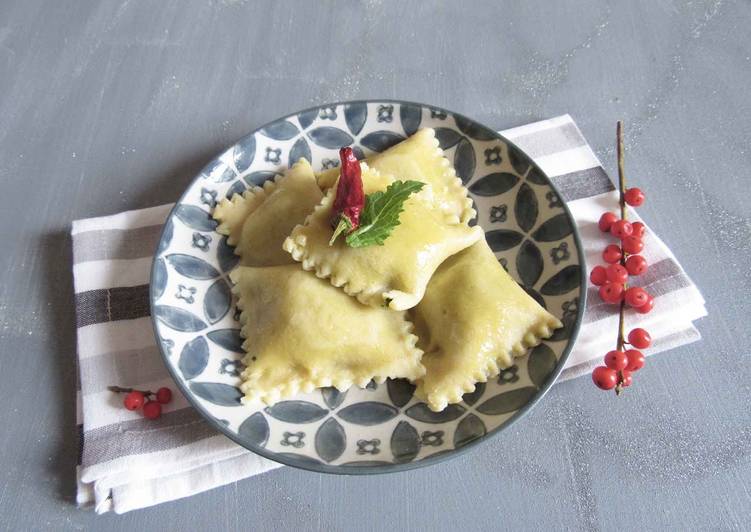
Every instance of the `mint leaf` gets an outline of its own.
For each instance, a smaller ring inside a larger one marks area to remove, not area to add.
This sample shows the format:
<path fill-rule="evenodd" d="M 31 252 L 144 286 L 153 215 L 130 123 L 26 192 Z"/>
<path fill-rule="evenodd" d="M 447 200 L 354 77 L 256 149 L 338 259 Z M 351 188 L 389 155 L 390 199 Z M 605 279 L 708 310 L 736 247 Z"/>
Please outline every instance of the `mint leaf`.
<path fill-rule="evenodd" d="M 390 184 L 385 191 L 380 191 L 366 196 L 364 209 L 361 215 L 359 228 L 346 236 L 346 244 L 352 247 L 362 247 L 372 245 L 382 245 L 399 223 L 399 216 L 403 209 L 404 203 L 411 194 L 419 191 L 424 187 L 424 183 L 410 180 L 411 181 L 396 181 Z"/>

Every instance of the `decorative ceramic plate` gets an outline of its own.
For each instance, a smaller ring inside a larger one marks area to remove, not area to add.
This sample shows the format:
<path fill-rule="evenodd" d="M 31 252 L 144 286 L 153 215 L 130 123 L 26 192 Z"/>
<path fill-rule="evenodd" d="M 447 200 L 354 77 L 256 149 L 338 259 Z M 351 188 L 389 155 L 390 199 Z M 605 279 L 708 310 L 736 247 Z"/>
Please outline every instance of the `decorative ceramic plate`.
<path fill-rule="evenodd" d="M 585 287 L 582 250 L 572 217 L 548 178 L 520 149 L 490 129 L 466 117 L 436 107 L 400 101 L 354 101 L 316 107 L 275 120 L 247 136 L 209 163 L 177 202 L 164 227 L 153 265 L 150 294 L 152 317 L 164 361 L 181 391 L 211 425 L 244 447 L 263 456 L 288 465 L 329 473 L 380 473 L 425 466 L 457 454 L 498 433 L 528 411 L 544 395 L 559 374 L 573 344 L 583 314 Z M 217 201 L 271 178 L 302 157 L 308 158 L 316 171 L 338 165 L 338 148 L 351 145 L 360 158 L 387 148 L 424 127 L 433 127 L 443 148 L 472 195 L 487 240 L 501 263 L 531 296 L 564 323 L 564 327 L 490 382 L 478 385 L 476 391 L 464 396 L 464 401 L 435 414 L 413 396 L 413 385 L 403 380 L 391 380 L 342 393 L 329 387 L 266 407 L 241 405 L 238 376 L 242 368 L 238 317 L 230 289 L 228 274 L 238 260 L 223 236 L 217 233 L 210 212 Z"/>

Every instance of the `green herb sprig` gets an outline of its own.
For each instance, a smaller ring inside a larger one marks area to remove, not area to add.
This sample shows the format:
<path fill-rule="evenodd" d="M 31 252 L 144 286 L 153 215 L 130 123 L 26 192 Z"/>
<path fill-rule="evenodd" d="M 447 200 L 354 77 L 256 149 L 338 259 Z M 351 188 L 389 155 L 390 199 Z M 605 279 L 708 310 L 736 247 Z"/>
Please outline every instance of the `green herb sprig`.
<path fill-rule="evenodd" d="M 404 208 L 404 204 L 411 194 L 418 192 L 426 185 L 418 181 L 409 180 L 407 181 L 394 181 L 383 191 L 376 192 L 366 196 L 364 209 L 361 215 L 359 227 L 345 236 L 345 241 L 348 246 L 355 248 L 373 245 L 383 245 L 385 241 L 391 234 L 395 227 L 399 225 L 399 217 Z M 344 231 L 337 231 L 330 243 L 332 244 L 338 234 Z"/>

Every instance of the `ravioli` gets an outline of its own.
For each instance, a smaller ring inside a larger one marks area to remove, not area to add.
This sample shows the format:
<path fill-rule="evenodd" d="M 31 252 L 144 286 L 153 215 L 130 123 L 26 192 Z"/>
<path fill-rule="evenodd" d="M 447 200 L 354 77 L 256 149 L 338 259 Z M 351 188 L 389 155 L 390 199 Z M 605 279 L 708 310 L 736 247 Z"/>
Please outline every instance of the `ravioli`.
<path fill-rule="evenodd" d="M 240 264 L 248 266 L 268 266 L 294 263 L 289 255 L 282 248 L 282 243 L 296 225 L 302 223 L 306 217 L 320 201 L 323 196 L 317 185 L 311 166 L 305 159 L 300 159 L 287 173 L 272 180 L 266 181 L 262 187 L 255 187 L 242 194 L 235 194 L 230 200 L 224 199 L 216 207 L 213 214 L 214 218 L 220 222 L 217 231 L 228 236 L 228 244 L 235 246 L 235 253 L 241 257 Z"/>
<path fill-rule="evenodd" d="M 318 277 L 329 278 L 332 284 L 366 304 L 374 306 L 387 306 L 394 310 L 405 310 L 416 305 L 422 297 L 428 282 L 438 266 L 448 257 L 477 242 L 484 235 L 480 228 L 452 222 L 450 218 L 435 208 L 433 187 L 428 183 L 421 191 L 410 196 L 406 201 L 397 226 L 383 244 L 356 248 L 348 247 L 342 237 L 329 246 L 333 231 L 330 225 L 335 189 L 331 189 L 302 226 L 298 225 L 282 245 L 304 269 L 314 271 Z M 363 187 L 366 194 L 385 189 L 394 179 L 361 163 Z"/>
<path fill-rule="evenodd" d="M 499 374 L 500 369 L 513 365 L 513 357 L 523 356 L 529 348 L 540 343 L 541 339 L 550 337 L 555 329 L 563 326 L 559 320 L 544 309 L 521 288 L 500 265 L 484 239 L 464 251 L 446 260 L 435 273 L 420 304 L 413 310 L 414 321 L 420 341 L 417 345 L 426 351 L 422 361 L 426 368 L 426 375 L 417 382 L 416 395 L 427 403 L 431 410 L 442 411 L 448 404 L 461 402 L 463 394 L 474 390 L 476 382 L 484 382 Z"/>
<path fill-rule="evenodd" d="M 365 160 L 370 167 L 380 172 L 393 175 L 395 179 L 420 181 L 431 185 L 434 202 L 437 209 L 449 216 L 451 221 L 457 223 L 470 221 L 476 214 L 466 189 L 456 174 L 455 170 L 441 148 L 432 128 L 423 128 L 410 137 L 379 154 L 375 154 Z M 318 185 L 325 191 L 334 186 L 339 176 L 339 168 L 333 168 L 318 174 Z"/>
<path fill-rule="evenodd" d="M 381 383 L 387 378 L 405 378 L 413 380 L 422 376 L 425 371 L 420 361 L 423 352 L 416 346 L 417 339 L 404 312 L 395 312 L 363 305 L 326 282 L 294 265 L 266 267 L 236 267 L 229 276 L 235 284 L 233 291 L 239 298 L 241 333 L 245 340 L 242 347 L 248 353 L 243 360 L 247 367 L 241 374 L 244 401 L 260 400 L 268 404 L 293 396 L 300 391 L 309 392 L 316 387 L 334 386 L 342 392 L 354 384 L 364 387 L 373 379 Z"/>

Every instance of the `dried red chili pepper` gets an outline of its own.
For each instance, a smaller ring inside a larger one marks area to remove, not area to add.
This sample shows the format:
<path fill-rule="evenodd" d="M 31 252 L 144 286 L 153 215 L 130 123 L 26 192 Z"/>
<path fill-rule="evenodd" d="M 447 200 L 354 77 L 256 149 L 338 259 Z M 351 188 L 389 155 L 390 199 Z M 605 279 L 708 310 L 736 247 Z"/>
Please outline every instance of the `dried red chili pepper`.
<path fill-rule="evenodd" d="M 340 174 L 332 211 L 331 225 L 334 231 L 330 244 L 334 242 L 338 235 L 344 232 L 350 233 L 360 226 L 360 216 L 364 207 L 365 201 L 360 164 L 350 147 L 340 148 Z"/>

